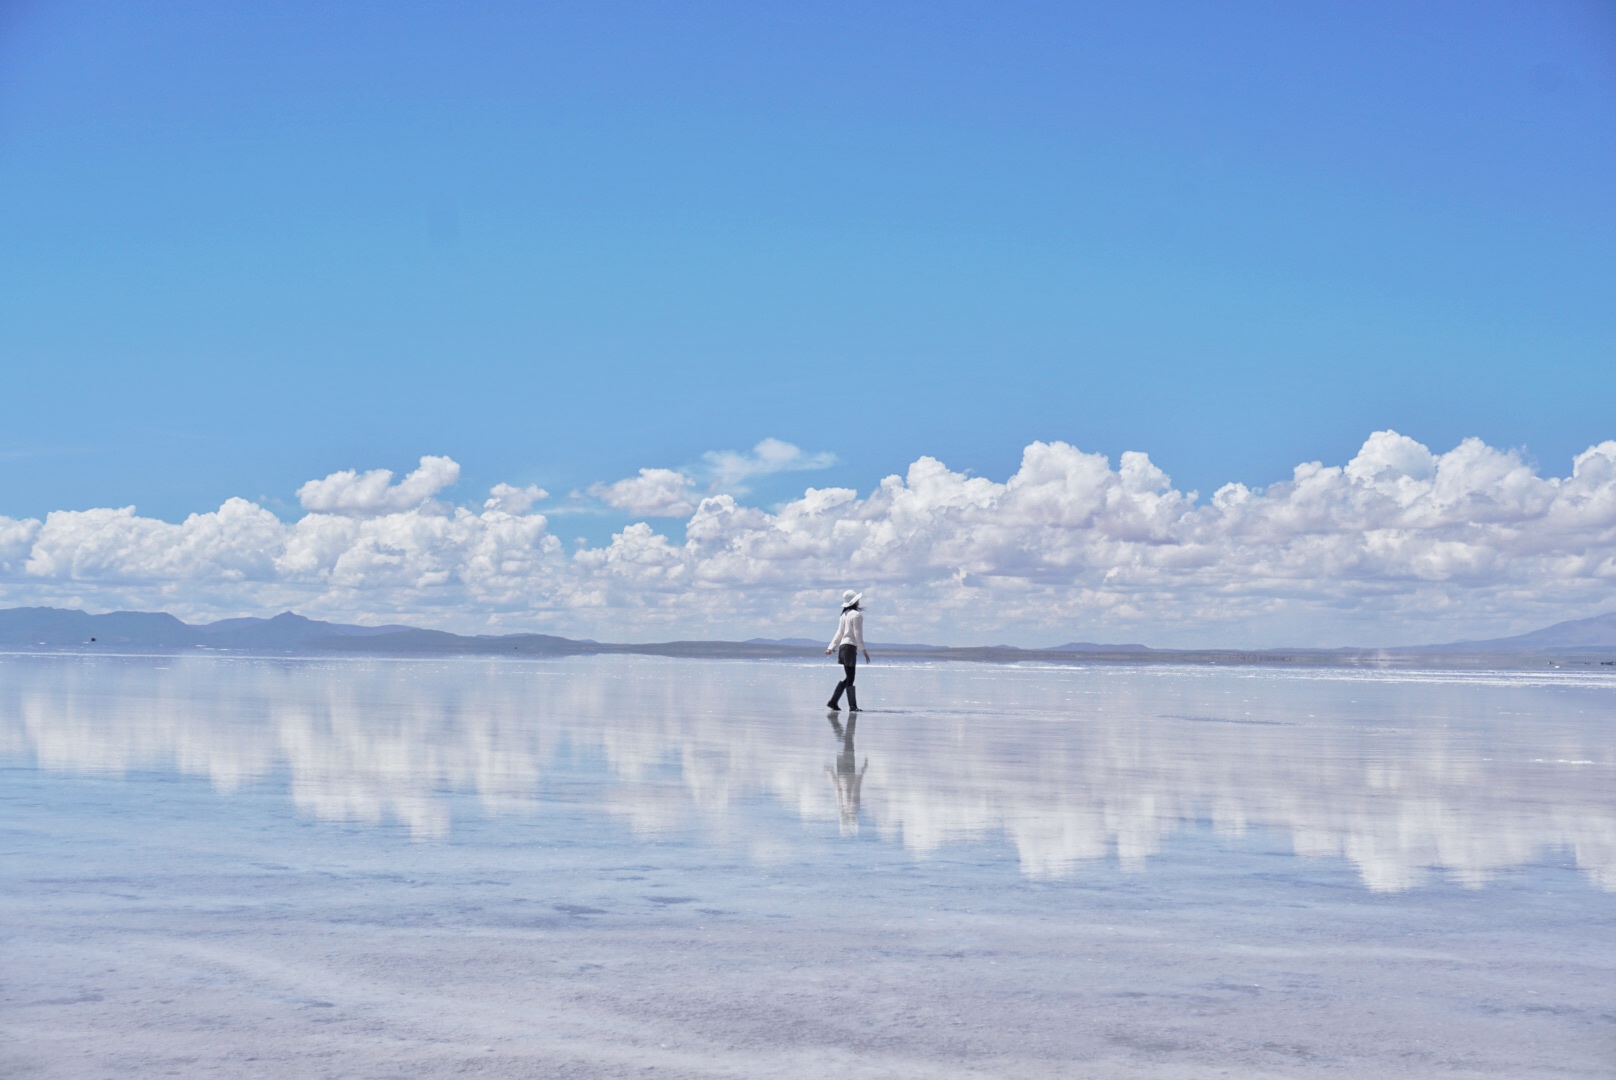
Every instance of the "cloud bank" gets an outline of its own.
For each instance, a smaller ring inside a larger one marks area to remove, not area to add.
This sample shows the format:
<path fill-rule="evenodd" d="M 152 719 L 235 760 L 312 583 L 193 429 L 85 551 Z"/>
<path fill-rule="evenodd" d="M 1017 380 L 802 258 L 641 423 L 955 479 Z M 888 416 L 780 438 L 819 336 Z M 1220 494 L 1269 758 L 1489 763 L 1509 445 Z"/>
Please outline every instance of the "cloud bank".
<path fill-rule="evenodd" d="M 641 522 L 621 530 L 607 546 L 566 550 L 532 506 L 544 493 L 500 484 L 476 510 L 437 498 L 459 475 L 452 459 L 428 456 L 398 484 L 386 470 L 337 472 L 298 489 L 307 514 L 290 523 L 239 497 L 178 524 L 140 517 L 133 508 L 51 512 L 44 520 L 0 518 L 0 602 L 165 609 L 189 617 L 298 610 L 315 616 L 419 622 L 451 629 L 518 628 L 634 640 L 707 634 L 745 637 L 820 630 L 843 586 L 868 589 L 880 637 L 1047 644 L 1078 638 L 1163 644 L 1387 644 L 1503 633 L 1605 610 L 1616 598 L 1616 440 L 1578 454 L 1567 477 L 1543 476 L 1519 455 L 1470 439 L 1441 455 L 1396 432 L 1382 431 L 1342 467 L 1309 462 L 1266 490 L 1228 484 L 1206 501 L 1178 490 L 1145 453 L 1125 452 L 1117 463 L 1058 441 L 1027 445 L 1018 471 L 1002 482 L 964 474 L 924 456 L 862 497 L 850 488 L 814 488 L 772 511 L 747 505 L 731 492 L 695 499 L 683 473 L 653 469 L 599 490 L 602 499 L 637 513 L 688 512 L 682 541 Z"/>

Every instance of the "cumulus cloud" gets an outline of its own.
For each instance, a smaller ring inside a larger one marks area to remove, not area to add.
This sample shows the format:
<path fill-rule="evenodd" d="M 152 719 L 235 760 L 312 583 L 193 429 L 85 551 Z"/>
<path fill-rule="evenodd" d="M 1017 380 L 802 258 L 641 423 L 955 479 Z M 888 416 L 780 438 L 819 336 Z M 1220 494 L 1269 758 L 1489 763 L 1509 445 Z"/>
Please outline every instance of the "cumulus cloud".
<path fill-rule="evenodd" d="M 609 484 L 595 484 L 588 493 L 614 508 L 631 514 L 656 517 L 683 516 L 690 514 L 696 507 L 691 495 L 695 482 L 692 478 L 678 471 L 660 468 L 642 468 L 639 475 Z"/>
<path fill-rule="evenodd" d="M 20 571 L 31 555 L 34 543 L 42 526 L 39 521 L 30 519 L 21 521 L 0 517 L 0 576 L 9 576 Z"/>
<path fill-rule="evenodd" d="M 536 502 L 548 497 L 548 491 L 535 485 L 519 487 L 500 482 L 490 490 L 490 496 L 483 504 L 485 510 L 519 514 L 525 513 Z"/>
<path fill-rule="evenodd" d="M 136 515 L 135 507 L 51 512 L 36 535 L 24 568 L 29 578 L 83 581 L 182 581 L 202 579 L 230 583 L 271 578 L 275 571 L 274 552 L 281 546 L 284 527 L 274 514 L 246 500 L 232 497 L 215 512 L 192 515 L 178 525 Z"/>
<path fill-rule="evenodd" d="M 240 498 L 176 524 L 141 517 L 131 508 L 52 513 L 42 521 L 0 519 L 0 600 L 228 613 L 295 607 L 324 616 L 412 617 L 461 630 L 494 624 L 637 639 L 700 634 L 742 636 L 817 628 L 842 587 L 869 589 L 873 619 L 891 635 L 958 641 L 1146 640 L 1160 644 L 1385 644 L 1506 632 L 1604 610 L 1616 599 L 1616 440 L 1578 454 L 1568 476 L 1544 476 L 1518 454 L 1471 439 L 1442 454 L 1390 430 L 1373 434 L 1344 466 L 1309 462 L 1263 490 L 1230 483 L 1206 501 L 1178 490 L 1144 452 L 1124 453 L 1116 463 L 1060 442 L 1030 444 L 1016 473 L 1002 481 L 966 475 L 925 456 L 863 496 L 848 488 L 816 488 L 772 511 L 746 505 L 732 492 L 695 498 L 695 480 L 681 472 L 651 469 L 592 493 L 612 505 L 646 517 L 688 515 L 682 538 L 638 522 L 600 546 L 567 553 L 530 504 L 543 493 L 500 485 L 478 512 L 431 498 L 459 473 L 452 460 L 432 457 L 396 486 L 386 471 L 337 473 L 299 489 L 309 513 L 291 524 Z"/>
<path fill-rule="evenodd" d="M 685 517 L 696 509 L 698 476 L 705 480 L 708 494 L 723 492 L 739 495 L 748 493 L 751 480 L 782 472 L 812 470 L 829 467 L 838 460 L 832 452 L 807 453 L 797 446 L 777 439 L 767 438 L 759 442 L 750 452 L 710 451 L 704 454 L 701 465 L 690 469 L 643 468 L 637 476 L 610 483 L 598 483 L 588 489 L 588 495 L 615 509 L 646 517 Z"/>
<path fill-rule="evenodd" d="M 333 473 L 322 479 L 308 481 L 298 489 L 297 495 L 302 506 L 308 511 L 363 516 L 410 510 L 417 507 L 459 479 L 459 465 L 450 458 L 423 456 L 417 468 L 396 485 L 392 484 L 393 472 L 386 469 L 374 469 L 361 474 L 351 470 Z"/>
<path fill-rule="evenodd" d="M 729 451 L 710 451 L 703 455 L 704 464 L 711 474 L 715 490 L 728 491 L 738 494 L 745 493 L 747 482 L 755 478 L 786 471 L 805 471 L 826 468 L 836 463 L 836 455 L 830 452 L 806 453 L 793 444 L 772 438 L 765 438 L 748 453 Z"/>

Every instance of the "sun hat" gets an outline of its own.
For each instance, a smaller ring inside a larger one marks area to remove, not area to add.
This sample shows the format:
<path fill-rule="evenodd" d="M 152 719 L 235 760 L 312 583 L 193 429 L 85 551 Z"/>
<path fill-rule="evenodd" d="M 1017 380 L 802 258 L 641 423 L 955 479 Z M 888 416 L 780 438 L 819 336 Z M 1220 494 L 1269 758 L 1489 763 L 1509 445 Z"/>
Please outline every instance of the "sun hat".
<path fill-rule="evenodd" d="M 862 593 L 858 593 L 853 590 L 847 590 L 843 593 L 842 602 L 842 606 L 845 608 L 858 603 L 862 600 Z"/>

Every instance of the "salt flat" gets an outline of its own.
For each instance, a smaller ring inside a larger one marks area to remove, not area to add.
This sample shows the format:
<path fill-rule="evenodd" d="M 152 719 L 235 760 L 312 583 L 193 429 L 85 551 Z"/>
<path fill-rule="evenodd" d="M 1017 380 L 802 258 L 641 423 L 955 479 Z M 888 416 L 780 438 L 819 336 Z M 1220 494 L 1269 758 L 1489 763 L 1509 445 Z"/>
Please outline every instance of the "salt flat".
<path fill-rule="evenodd" d="M 0 1074 L 9 1077 L 245 1076 L 1088 1077 L 1605 1077 L 1616 1065 L 1616 679 L 1597 674 L 876 664 L 861 670 L 857 726 L 821 707 L 837 669 L 817 664 L 606 657 L 520 662 L 0 656 Z"/>

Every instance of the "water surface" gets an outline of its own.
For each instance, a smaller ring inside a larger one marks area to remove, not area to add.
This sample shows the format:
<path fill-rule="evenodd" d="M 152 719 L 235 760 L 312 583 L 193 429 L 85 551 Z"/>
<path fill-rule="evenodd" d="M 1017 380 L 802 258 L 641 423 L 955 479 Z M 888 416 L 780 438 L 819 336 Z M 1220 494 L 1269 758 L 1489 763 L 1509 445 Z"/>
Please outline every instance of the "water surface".
<path fill-rule="evenodd" d="M 1616 1061 L 1616 679 L 1595 674 L 1295 672 L 1261 668 L 1035 667 L 906 664 L 863 668 L 857 723 L 821 706 L 838 669 L 825 665 L 616 657 L 515 662 L 0 656 L 0 911 L 0 1072 L 7 1076 L 796 1076 L 828 1069 L 849 1076 L 1609 1076 Z"/>

